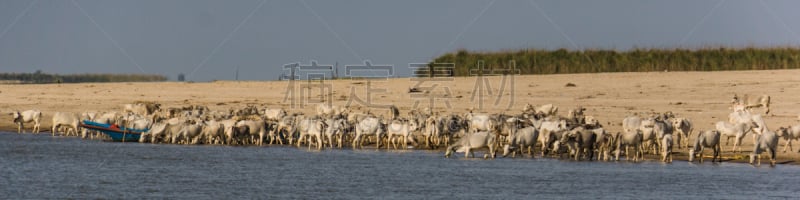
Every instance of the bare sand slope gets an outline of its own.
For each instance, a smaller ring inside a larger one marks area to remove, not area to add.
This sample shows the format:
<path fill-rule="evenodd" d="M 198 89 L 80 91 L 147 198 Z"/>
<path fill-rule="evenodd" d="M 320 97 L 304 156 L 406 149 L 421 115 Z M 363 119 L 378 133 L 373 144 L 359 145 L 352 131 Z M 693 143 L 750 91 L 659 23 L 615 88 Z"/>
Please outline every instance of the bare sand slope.
<path fill-rule="evenodd" d="M 734 93 L 767 94 L 772 96 L 772 112 L 765 117 L 770 129 L 799 123 L 800 101 L 800 70 L 773 70 L 769 71 L 683 72 L 617 73 L 514 76 L 513 80 L 497 76 L 487 78 L 482 83 L 478 77 L 463 77 L 444 80 L 422 82 L 419 86 L 424 87 L 436 86 L 431 95 L 408 93 L 408 89 L 419 83 L 413 79 L 405 78 L 372 81 L 360 80 L 346 80 L 326 81 L 334 105 L 346 105 L 352 95 L 366 102 L 369 95 L 373 105 L 397 105 L 404 113 L 416 103 L 421 107 L 429 106 L 430 96 L 436 96 L 434 110 L 441 112 L 462 112 L 469 108 L 483 108 L 485 112 L 514 114 L 519 112 L 527 102 L 535 105 L 551 103 L 560 107 L 559 113 L 565 115 L 567 110 L 579 105 L 587 108 L 586 114 L 597 117 L 612 131 L 620 131 L 620 122 L 624 117 L 637 112 L 662 112 L 669 111 L 692 120 L 697 130 L 712 129 L 714 121 L 727 120 L 731 99 Z M 318 87 L 320 83 L 303 81 L 237 82 L 222 81 L 209 83 L 103 83 L 28 85 L 0 85 L 0 111 L 7 113 L 14 110 L 38 109 L 44 112 L 46 130 L 53 112 L 71 112 L 121 110 L 122 104 L 140 100 L 161 102 L 165 107 L 175 107 L 193 104 L 206 105 L 213 109 L 226 109 L 254 105 L 273 107 L 282 107 L 295 111 L 309 112 L 314 110 L 313 102 L 302 107 L 301 100 L 317 101 L 322 94 Z M 4 130 L 15 130 L 8 114 L 0 116 L 0 126 Z M 362 103 L 352 101 L 353 110 L 370 109 L 376 112 L 385 112 L 383 108 L 370 108 Z M 745 141 L 744 151 L 750 150 L 752 142 L 749 136 Z M 798 153 L 779 154 L 786 160 L 788 156 L 796 159 Z M 482 92 L 483 104 L 479 96 L 472 93 Z M 375 91 L 367 95 L 368 86 Z M 296 104 L 290 104 L 294 95 Z M 571 82 L 575 87 L 566 87 Z M 762 108 L 755 111 L 763 114 Z M 722 147 L 727 152 L 730 147 Z"/>

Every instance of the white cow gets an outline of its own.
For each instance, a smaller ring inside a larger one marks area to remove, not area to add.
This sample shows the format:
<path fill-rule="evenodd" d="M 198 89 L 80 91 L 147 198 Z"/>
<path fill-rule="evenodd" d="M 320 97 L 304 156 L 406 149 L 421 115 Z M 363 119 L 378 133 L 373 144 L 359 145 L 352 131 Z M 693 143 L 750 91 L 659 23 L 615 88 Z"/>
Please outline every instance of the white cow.
<path fill-rule="evenodd" d="M 733 137 L 735 138 L 733 149 L 730 151 L 734 152 L 739 146 L 739 150 L 741 153 L 741 142 L 745 135 L 751 131 L 752 127 L 750 123 L 738 123 L 732 124 L 724 121 L 720 121 L 715 124 L 716 130 L 720 132 L 722 137 L 726 137 L 726 145 L 728 145 L 730 138 Z"/>
<path fill-rule="evenodd" d="M 594 146 L 597 141 L 597 135 L 594 130 L 588 130 L 583 127 L 578 127 L 564 133 L 559 141 L 559 144 L 567 146 L 572 156 L 576 161 L 584 157 L 590 160 L 594 159 Z M 561 151 L 559 151 L 559 146 L 554 147 L 554 152 L 555 152 L 561 155 Z M 599 131 L 603 131 L 601 127 Z"/>
<path fill-rule="evenodd" d="M 692 124 L 690 120 L 686 118 L 672 118 L 672 124 L 675 132 L 677 136 L 677 140 L 678 148 L 682 148 L 684 147 L 688 148 L 689 138 L 690 137 L 693 130 L 693 128 Z"/>
<path fill-rule="evenodd" d="M 224 139 L 224 143 L 228 145 L 230 145 L 238 143 L 239 129 L 237 129 L 236 125 L 238 121 L 235 119 L 226 119 L 218 122 L 223 126 Z M 248 129 L 248 133 L 249 135 L 249 131 Z"/>
<path fill-rule="evenodd" d="M 90 121 L 98 123 L 111 124 L 116 124 L 122 116 L 120 115 L 116 112 L 108 112 L 100 114 L 95 114 L 95 118 L 94 116 Z M 82 133 L 81 137 L 86 138 L 90 135 L 93 139 L 97 133 L 98 135 L 99 133 L 100 132 L 93 131 L 91 132 L 95 134 L 90 134 L 90 130 L 88 129 L 82 129 L 81 133 Z M 91 116 L 91 114 L 87 113 L 87 116 Z"/>
<path fill-rule="evenodd" d="M 180 132 L 184 125 L 186 125 L 186 120 L 177 118 L 172 118 L 157 123 L 152 126 L 145 134 L 140 137 L 140 142 L 146 142 L 148 137 L 151 143 L 163 142 L 166 143 L 177 143 L 180 138 Z"/>
<path fill-rule="evenodd" d="M 488 154 L 484 154 L 484 158 L 495 158 L 496 135 L 489 132 L 477 132 L 475 133 L 468 133 L 463 137 L 452 145 L 448 146 L 444 157 L 449 157 L 455 152 L 464 152 L 466 157 L 474 156 L 471 150 L 483 148 L 488 148 L 489 150 Z"/>
<path fill-rule="evenodd" d="M 731 109 L 735 112 L 742 112 L 747 111 L 746 107 L 743 105 L 736 104 L 732 105 Z"/>
<path fill-rule="evenodd" d="M 153 142 L 154 144 L 155 138 L 155 137 L 159 137 L 156 135 L 160 135 L 166 130 L 167 126 L 167 123 L 162 121 L 162 122 L 155 123 L 148 131 L 144 132 L 140 135 L 139 142 L 142 143 L 149 142 Z"/>
<path fill-rule="evenodd" d="M 526 104 L 523 109 L 522 112 L 523 113 L 535 113 L 535 109 L 534 109 L 533 105 L 529 104 L 531 103 L 526 103 Z"/>
<path fill-rule="evenodd" d="M 633 116 L 623 119 L 622 123 L 623 127 L 623 132 L 629 134 L 634 133 L 638 131 L 641 125 L 642 121 L 639 117 Z"/>
<path fill-rule="evenodd" d="M 586 109 L 581 106 L 578 106 L 577 108 L 569 110 L 567 115 L 567 119 L 568 119 L 574 123 L 577 124 L 585 124 L 586 122 L 586 115 L 585 117 L 584 112 Z"/>
<path fill-rule="evenodd" d="M 671 163 L 673 159 L 672 156 L 672 145 L 673 141 L 671 133 L 663 136 L 661 147 L 662 151 L 662 161 L 667 163 Z"/>
<path fill-rule="evenodd" d="M 392 120 L 391 124 L 388 124 L 386 128 L 387 130 L 387 134 L 389 141 L 395 149 L 397 149 L 396 140 L 399 136 L 400 148 L 405 149 L 408 143 L 409 137 L 414 144 L 415 142 L 411 136 L 412 132 L 417 130 L 416 122 L 412 121 L 404 120 Z"/>
<path fill-rule="evenodd" d="M 658 141 L 657 142 L 657 143 L 660 147 L 663 143 L 662 141 L 664 136 L 668 135 L 672 135 L 674 131 L 674 129 L 671 123 L 667 120 L 663 120 L 659 118 L 655 118 L 654 131 Z"/>
<path fill-rule="evenodd" d="M 123 107 L 123 113 L 128 113 L 128 112 L 140 115 L 150 115 L 154 113 L 158 110 L 159 110 L 161 105 L 156 103 L 135 103 L 133 104 L 124 104 Z"/>
<path fill-rule="evenodd" d="M 338 148 L 342 148 L 344 138 L 346 133 L 347 127 L 347 120 L 343 118 L 337 119 L 327 119 L 326 122 L 329 126 L 325 131 L 325 136 L 328 140 L 330 148 L 334 148 L 334 143 Z M 336 143 L 333 142 L 336 138 Z"/>
<path fill-rule="evenodd" d="M 593 126 L 597 127 L 601 125 L 599 121 L 593 116 L 588 115 L 584 117 L 584 124 L 587 125 Z"/>
<path fill-rule="evenodd" d="M 321 150 L 323 146 L 323 139 L 322 141 L 323 134 L 327 125 L 324 120 L 316 118 L 309 118 L 299 121 L 298 127 L 300 134 L 298 138 L 297 146 L 300 146 L 305 137 L 309 150 L 312 144 L 311 141 L 311 136 L 315 137 L 318 150 Z"/>
<path fill-rule="evenodd" d="M 478 114 L 468 113 L 465 115 L 465 119 L 467 120 L 469 128 L 469 132 L 487 131 L 491 132 L 495 132 L 496 130 L 496 125 L 498 125 L 497 121 L 487 114 Z"/>
<path fill-rule="evenodd" d="M 355 128 L 356 130 L 356 134 L 353 140 L 352 144 L 353 148 L 363 148 L 363 138 L 369 135 L 376 135 L 376 148 L 379 150 L 382 137 L 384 134 L 384 126 L 380 123 L 380 119 L 373 117 L 368 117 L 357 124 Z"/>
<path fill-rule="evenodd" d="M 86 111 L 81 114 L 81 118 L 79 118 L 83 121 L 84 120 L 88 120 L 90 121 L 95 119 L 98 115 L 98 113 L 93 111 Z"/>
<path fill-rule="evenodd" d="M 642 147 L 643 153 L 652 150 L 650 153 L 657 154 L 658 136 L 656 130 L 656 120 L 650 118 L 646 118 L 641 120 L 640 126 L 638 130 L 639 130 L 642 136 Z"/>
<path fill-rule="evenodd" d="M 520 154 L 527 146 L 527 152 L 529 156 L 533 157 L 535 153 L 533 149 L 538 140 L 539 136 L 539 131 L 535 127 L 531 126 L 526 127 L 522 128 L 518 128 L 513 125 L 508 137 L 506 138 L 507 142 L 504 147 L 503 157 L 507 156 L 513 149 L 512 156 L 514 158 L 519 150 Z"/>
<path fill-rule="evenodd" d="M 787 127 L 781 127 L 776 131 L 779 137 L 780 137 L 784 138 L 787 142 L 783 150 L 785 153 L 788 147 L 791 152 L 792 148 L 791 144 L 792 140 L 796 140 L 800 139 L 800 125 L 793 125 L 795 126 Z"/>
<path fill-rule="evenodd" d="M 317 105 L 316 112 L 317 115 L 323 117 L 331 117 L 335 115 L 336 115 L 336 111 L 337 109 L 330 105 L 323 103 L 321 103 Z"/>
<path fill-rule="evenodd" d="M 748 111 L 737 111 L 729 114 L 729 122 L 733 124 L 742 123 L 751 124 L 753 127 L 753 141 L 755 144 L 757 136 L 761 134 L 763 131 L 768 129 L 768 127 L 762 116 L 757 114 L 752 114 Z"/>
<path fill-rule="evenodd" d="M 759 167 L 761 163 L 761 158 L 760 154 L 766 151 L 770 154 L 770 165 L 774 167 L 776 164 L 776 158 L 778 142 L 779 139 L 776 133 L 768 130 L 766 130 L 759 136 L 757 142 L 755 143 L 753 152 L 750 155 L 750 164 L 754 163 L 757 158 Z"/>
<path fill-rule="evenodd" d="M 445 146 L 449 145 L 451 138 L 456 137 L 463 134 L 467 129 L 464 123 L 464 119 L 457 115 L 446 115 L 438 116 L 434 115 L 429 118 L 426 122 L 425 126 L 427 129 L 425 133 L 427 139 L 435 144 L 435 146 L 439 146 L 440 144 L 444 143 Z"/>
<path fill-rule="evenodd" d="M 611 160 L 611 151 L 615 146 L 615 139 L 619 133 L 612 133 L 606 132 L 603 128 L 595 129 L 596 139 L 596 143 L 595 145 L 597 149 L 598 153 L 597 160 L 607 161 Z"/>
<path fill-rule="evenodd" d="M 527 102 L 525 106 L 523 109 L 523 113 L 527 115 L 534 115 L 538 118 L 540 117 L 555 116 L 558 110 L 558 107 L 553 105 L 554 104 L 547 104 L 539 106 L 534 106 L 528 103 Z"/>
<path fill-rule="evenodd" d="M 753 108 L 764 107 L 765 109 L 765 114 L 769 114 L 770 109 L 769 108 L 770 100 L 770 96 L 768 95 L 761 95 L 757 96 L 755 95 L 751 96 L 747 94 L 746 94 L 741 97 L 735 94 L 732 99 L 731 103 L 734 105 L 743 105 L 745 110 L 749 110 Z"/>
<path fill-rule="evenodd" d="M 278 122 L 276 127 L 273 131 L 272 135 L 275 135 L 277 141 L 282 145 L 284 141 L 280 138 L 281 136 L 285 139 L 288 139 L 288 144 L 291 145 L 294 140 L 295 128 L 295 120 L 296 120 L 295 116 L 286 116 L 281 119 Z M 274 140 L 270 140 L 270 144 L 272 144 Z"/>
<path fill-rule="evenodd" d="M 448 145 L 451 139 L 455 137 L 462 137 L 468 130 L 468 125 L 467 121 L 462 117 L 458 115 L 453 114 L 446 117 L 440 118 L 440 122 L 443 126 L 442 132 L 440 132 L 445 144 Z"/>
<path fill-rule="evenodd" d="M 287 116 L 287 112 L 283 109 L 279 108 L 274 108 L 272 109 L 266 109 L 262 112 L 264 112 L 264 119 L 267 120 L 274 121 L 278 121 L 284 117 Z"/>
<path fill-rule="evenodd" d="M 18 125 L 18 133 L 22 133 L 23 131 L 23 124 L 33 122 L 34 126 L 32 130 L 32 133 L 38 133 L 40 130 L 40 125 L 42 113 L 38 110 L 26 110 L 26 111 L 19 112 L 21 111 L 15 111 L 11 113 L 11 114 L 13 118 L 13 122 Z"/>
<path fill-rule="evenodd" d="M 433 115 L 428 117 L 425 121 L 423 136 L 424 136 L 426 146 L 430 148 L 434 147 L 430 145 L 434 143 L 437 147 L 438 146 L 441 140 L 439 140 L 440 132 L 442 131 L 443 127 L 439 120 L 437 116 Z"/>
<path fill-rule="evenodd" d="M 202 134 L 203 126 L 200 124 L 186 124 L 180 129 L 178 134 L 181 138 L 177 141 L 173 141 L 173 143 L 188 144 L 197 144 L 204 139 Z"/>
<path fill-rule="evenodd" d="M 559 107 L 552 105 L 554 104 L 544 104 L 546 105 L 542 105 L 535 108 L 535 113 L 540 115 L 549 116 L 554 116 L 557 114 L 558 108 Z"/>
<path fill-rule="evenodd" d="M 566 120 L 560 120 L 556 121 L 544 121 L 540 123 L 538 131 L 540 135 L 539 140 L 541 144 L 542 156 L 547 155 L 548 150 L 552 145 L 554 143 L 561 139 L 561 137 L 566 130 L 567 132 L 567 124 Z"/>
<path fill-rule="evenodd" d="M 117 123 L 118 120 L 123 116 L 116 112 L 107 112 L 97 117 L 93 120 L 95 122 L 108 124 L 112 124 Z"/>
<path fill-rule="evenodd" d="M 752 123 L 753 123 L 755 130 L 754 128 L 755 133 L 760 135 L 761 134 L 769 129 L 765 121 L 762 116 L 763 115 L 753 115 L 752 118 Z M 754 140 L 755 142 L 755 137 Z"/>
<path fill-rule="evenodd" d="M 689 156 L 688 161 L 692 163 L 695 158 L 699 153 L 699 161 L 702 163 L 704 160 L 703 152 L 705 148 L 711 148 L 713 151 L 712 162 L 716 161 L 721 162 L 720 132 L 716 130 L 708 130 L 704 131 L 700 131 L 697 136 L 693 146 L 689 151 Z"/>
<path fill-rule="evenodd" d="M 79 118 L 76 114 L 72 113 L 61 112 L 57 112 L 53 114 L 52 122 L 52 126 L 51 130 L 52 136 L 55 136 L 58 130 L 62 126 L 68 126 L 66 132 L 65 130 L 65 135 L 69 135 L 70 131 L 78 135 L 77 131 L 79 127 L 79 122 L 80 124 Z"/>
<path fill-rule="evenodd" d="M 123 113 L 132 113 L 142 115 L 147 115 L 148 113 L 147 106 L 143 104 L 124 104 L 123 107 Z"/>
<path fill-rule="evenodd" d="M 633 156 L 633 161 L 635 162 L 639 160 L 644 155 L 639 152 L 641 146 L 642 140 L 642 135 L 637 132 L 630 133 L 618 133 L 615 139 L 616 143 L 615 161 L 619 161 L 620 155 L 623 149 L 622 147 L 624 146 L 625 153 L 626 155 L 626 159 L 630 161 L 630 156 Z M 633 152 L 629 151 L 629 147 L 633 147 Z"/>
<path fill-rule="evenodd" d="M 267 127 L 266 123 L 262 120 L 243 120 L 245 121 L 240 121 L 236 123 L 235 127 L 247 126 L 249 131 L 249 133 L 252 143 L 256 144 L 257 145 L 263 145 L 263 140 L 267 135 Z"/>
<path fill-rule="evenodd" d="M 153 123 L 151 119 L 147 118 L 139 118 L 137 119 L 132 120 L 134 121 L 130 121 L 125 125 L 128 127 L 134 129 L 140 129 L 140 130 L 144 129 L 148 129 L 152 124 Z"/>
<path fill-rule="evenodd" d="M 748 111 L 733 111 L 735 112 L 730 113 L 728 118 L 729 118 L 728 122 L 731 123 L 749 123 L 753 121 L 753 114 L 752 114 Z"/>
<path fill-rule="evenodd" d="M 220 144 L 224 143 L 224 132 L 225 128 L 223 124 L 217 121 L 213 120 L 209 121 L 206 121 L 201 133 L 205 139 L 204 143 L 207 144 Z"/>

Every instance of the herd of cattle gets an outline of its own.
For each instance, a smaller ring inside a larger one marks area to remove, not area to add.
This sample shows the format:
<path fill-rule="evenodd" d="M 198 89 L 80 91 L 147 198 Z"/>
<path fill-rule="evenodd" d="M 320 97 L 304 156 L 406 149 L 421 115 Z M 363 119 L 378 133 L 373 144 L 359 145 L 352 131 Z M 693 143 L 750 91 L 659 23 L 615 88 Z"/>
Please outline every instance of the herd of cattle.
<path fill-rule="evenodd" d="M 608 132 L 596 118 L 584 114 L 585 108 L 579 107 L 569 110 L 566 116 L 557 115 L 558 107 L 551 104 L 536 106 L 528 105 L 517 115 L 476 113 L 471 110 L 460 114 L 448 114 L 436 113 L 425 110 L 410 110 L 404 117 L 395 106 L 389 107 L 387 116 L 366 112 L 355 112 L 343 107 L 319 104 L 314 114 L 290 113 L 283 109 L 275 108 L 260 109 L 254 106 L 224 111 L 213 111 L 204 106 L 192 106 L 162 109 L 160 104 L 152 102 L 138 102 L 124 105 L 122 112 L 85 112 L 81 114 L 60 112 L 53 114 L 51 131 L 53 135 L 60 133 L 88 138 L 104 138 L 101 134 L 85 129 L 80 129 L 79 123 L 84 120 L 137 129 L 150 129 L 141 135 L 139 142 L 156 143 L 190 144 L 249 145 L 276 144 L 301 146 L 306 144 L 309 148 L 362 148 L 366 145 L 373 145 L 377 148 L 407 149 L 409 144 L 419 148 L 444 148 L 446 158 L 456 152 L 464 152 L 466 157 L 474 156 L 473 150 L 489 149 L 483 158 L 494 158 L 501 147 L 503 157 L 525 152 L 532 157 L 538 153 L 542 156 L 568 157 L 577 160 L 620 160 L 620 155 L 624 154 L 627 160 L 636 161 L 643 159 L 644 154 L 660 155 L 662 162 L 672 162 L 673 143 L 679 148 L 689 148 L 689 162 L 698 157 L 702 163 L 704 148 L 710 148 L 713 153 L 712 161 L 721 161 L 720 138 L 734 139 L 732 151 L 741 153 L 742 140 L 748 134 L 752 135 L 754 145 L 750 157 L 751 165 L 757 159 L 760 166 L 760 153 L 767 152 L 774 167 L 779 136 L 787 141 L 786 147 L 791 148 L 791 141 L 800 138 L 800 125 L 770 130 L 761 115 L 752 113 L 753 108 L 763 107 L 766 115 L 769 111 L 770 97 L 766 95 L 745 97 L 734 96 L 731 103 L 733 111 L 727 121 L 718 121 L 713 129 L 697 131 L 689 119 L 675 116 L 672 112 L 633 115 L 622 119 L 622 132 Z M 12 112 L 13 122 L 18 125 L 18 132 L 22 132 L 24 123 L 33 123 L 33 132 L 39 132 L 42 116 L 41 112 L 34 110 Z"/>

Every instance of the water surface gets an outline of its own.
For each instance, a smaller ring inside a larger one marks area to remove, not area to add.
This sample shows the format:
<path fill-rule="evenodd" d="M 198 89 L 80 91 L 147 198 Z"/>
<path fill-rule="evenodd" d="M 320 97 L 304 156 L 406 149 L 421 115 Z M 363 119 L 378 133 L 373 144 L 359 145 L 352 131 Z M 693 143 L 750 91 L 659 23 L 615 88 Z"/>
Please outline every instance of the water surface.
<path fill-rule="evenodd" d="M 24 135 L 13 133 L 0 133 L 0 199 L 63 198 L 181 198 L 204 199 L 254 198 L 263 199 L 452 199 L 460 198 L 477 199 L 526 199 L 530 198 L 605 199 L 664 199 L 701 198 L 732 199 L 799 198 L 800 167 L 784 165 L 773 168 L 733 163 L 711 164 L 694 164 L 678 161 L 671 165 L 652 161 L 639 163 L 617 162 L 579 162 L 550 159 L 463 159 L 460 153 L 456 159 L 445 159 L 442 152 L 432 151 L 340 150 L 309 151 L 305 148 L 277 146 L 252 147 L 196 146 L 108 142 L 65 137 L 52 137 L 46 134 Z"/>

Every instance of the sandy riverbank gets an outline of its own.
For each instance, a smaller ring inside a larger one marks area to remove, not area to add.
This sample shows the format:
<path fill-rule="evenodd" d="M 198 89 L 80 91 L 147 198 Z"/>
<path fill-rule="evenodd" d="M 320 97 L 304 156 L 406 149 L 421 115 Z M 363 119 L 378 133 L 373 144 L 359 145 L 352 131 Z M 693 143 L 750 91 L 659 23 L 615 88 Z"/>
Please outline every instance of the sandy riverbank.
<path fill-rule="evenodd" d="M 617 73 L 514 76 L 512 91 L 510 78 L 489 77 L 486 85 L 481 86 L 475 77 L 462 77 L 449 80 L 422 82 L 421 87 L 436 85 L 433 94 L 443 97 L 435 99 L 434 110 L 442 112 L 462 112 L 471 107 L 480 108 L 479 97 L 472 95 L 476 88 L 483 88 L 483 109 L 488 112 L 518 113 L 526 103 L 537 104 L 553 103 L 560 107 L 559 113 L 565 115 L 567 110 L 579 105 L 587 108 L 586 114 L 594 116 L 602 121 L 610 131 L 620 131 L 619 124 L 624 117 L 636 112 L 660 112 L 671 111 L 680 116 L 691 118 L 697 130 L 711 129 L 714 122 L 727 119 L 729 103 L 734 93 L 769 94 L 772 98 L 771 113 L 765 117 L 770 129 L 799 123 L 800 99 L 800 70 L 771 70 L 767 71 L 686 72 Z M 247 105 L 257 105 L 261 107 L 283 107 L 293 111 L 311 112 L 314 105 L 291 105 L 291 98 L 286 101 L 287 91 L 293 91 L 297 101 L 308 84 L 316 86 L 320 84 L 303 81 L 294 82 L 294 90 L 289 90 L 291 85 L 289 81 L 241 82 L 220 81 L 207 83 L 181 83 L 173 82 L 151 83 L 102 83 L 23 85 L 0 85 L 0 111 L 7 113 L 14 110 L 39 109 L 45 114 L 42 129 L 49 129 L 52 112 L 71 112 L 121 110 L 123 104 L 139 100 L 160 102 L 165 107 L 177 107 L 191 104 L 207 106 L 212 109 L 238 108 Z M 418 83 L 410 78 L 397 78 L 380 81 L 348 80 L 325 81 L 326 87 L 330 87 L 334 105 L 345 105 L 353 94 L 363 101 L 367 101 L 367 86 L 379 90 L 371 93 L 371 102 L 376 105 L 396 105 L 405 113 L 418 102 L 421 107 L 428 106 L 429 100 L 425 95 L 407 93 L 408 89 Z M 6 114 L 0 116 L 0 131 L 16 131 L 16 127 L 12 125 L 10 115 Z M 800 153 L 779 153 L 781 163 L 798 160 Z M 319 100 L 319 88 L 312 86 L 311 101 Z M 749 135 L 744 141 L 744 150 L 748 151 L 753 147 Z M 355 109 L 371 109 L 354 100 L 351 104 Z M 729 146 L 722 146 L 726 157 L 732 157 Z M 685 157 L 685 150 L 680 150 L 680 157 Z M 504 80 L 506 84 L 506 89 L 500 89 Z M 781 151 L 786 141 L 781 140 Z M 565 87 L 570 82 L 575 87 Z M 762 108 L 755 111 L 763 114 Z M 489 95 L 488 86 L 493 90 Z M 385 109 L 372 109 L 381 112 Z"/>

